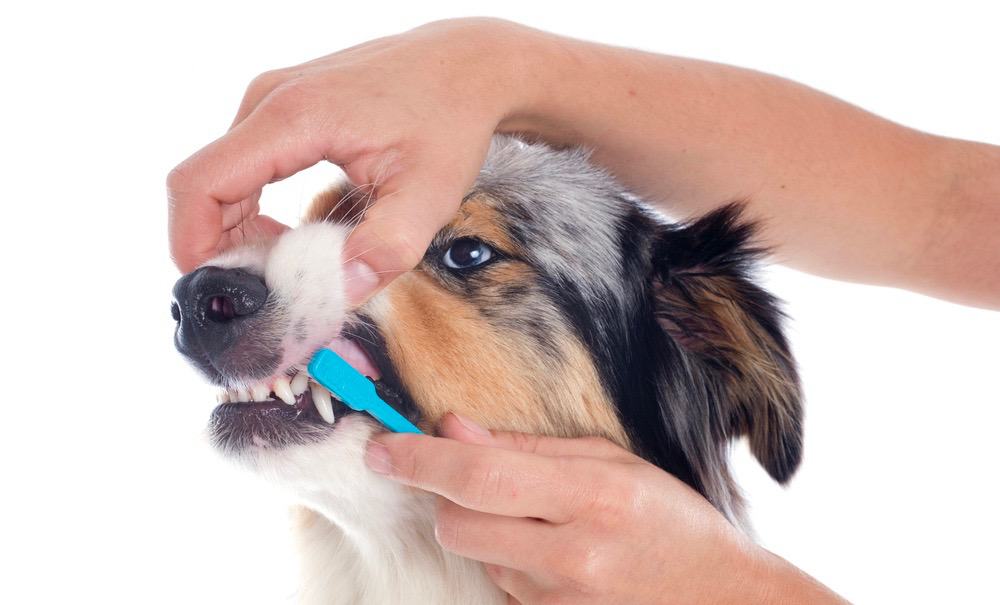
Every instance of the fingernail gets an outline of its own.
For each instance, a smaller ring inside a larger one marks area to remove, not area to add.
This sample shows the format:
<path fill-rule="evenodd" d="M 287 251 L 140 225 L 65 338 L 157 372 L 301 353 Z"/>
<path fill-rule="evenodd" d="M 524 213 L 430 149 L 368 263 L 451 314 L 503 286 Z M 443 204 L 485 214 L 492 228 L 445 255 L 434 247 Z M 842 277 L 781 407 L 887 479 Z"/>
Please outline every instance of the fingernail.
<path fill-rule="evenodd" d="M 467 429 L 471 432 L 483 436 L 490 436 L 491 434 L 488 430 L 475 422 L 459 414 L 452 412 L 456 419 Z"/>
<path fill-rule="evenodd" d="M 365 462 L 369 469 L 379 474 L 388 475 L 392 467 L 390 454 L 387 448 L 383 445 L 377 442 L 370 442 L 367 447 L 365 455 Z"/>
<path fill-rule="evenodd" d="M 368 264 L 359 260 L 353 260 L 343 266 L 343 275 L 345 290 L 350 305 L 355 306 L 365 301 L 370 294 L 375 290 L 379 283 L 378 276 Z"/>

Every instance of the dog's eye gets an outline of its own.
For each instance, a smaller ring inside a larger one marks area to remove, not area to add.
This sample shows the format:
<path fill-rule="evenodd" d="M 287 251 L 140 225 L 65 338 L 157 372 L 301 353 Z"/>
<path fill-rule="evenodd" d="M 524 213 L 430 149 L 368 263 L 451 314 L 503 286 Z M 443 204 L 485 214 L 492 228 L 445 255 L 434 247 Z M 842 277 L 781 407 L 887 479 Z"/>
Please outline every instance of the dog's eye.
<path fill-rule="evenodd" d="M 493 258 L 494 252 L 490 247 L 481 241 L 473 238 L 459 238 L 453 242 L 443 256 L 443 261 L 446 266 L 453 269 L 469 269 L 483 265 Z"/>
<path fill-rule="evenodd" d="M 179 306 L 176 302 L 171 302 L 171 314 L 174 321 L 180 321 L 181 318 Z"/>

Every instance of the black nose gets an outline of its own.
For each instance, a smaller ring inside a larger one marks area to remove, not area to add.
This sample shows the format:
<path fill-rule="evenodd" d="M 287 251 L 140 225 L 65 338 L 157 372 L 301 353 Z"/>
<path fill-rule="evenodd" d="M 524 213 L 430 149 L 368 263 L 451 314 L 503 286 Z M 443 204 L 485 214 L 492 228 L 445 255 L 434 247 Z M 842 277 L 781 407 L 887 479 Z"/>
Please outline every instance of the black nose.
<path fill-rule="evenodd" d="M 200 366 L 209 365 L 218 368 L 219 362 L 247 330 L 248 324 L 256 313 L 262 309 L 267 299 L 268 291 L 263 279 L 244 269 L 227 269 L 209 266 L 201 268 L 180 278 L 174 286 L 171 312 L 176 321 L 175 344 L 180 352 L 189 357 Z"/>

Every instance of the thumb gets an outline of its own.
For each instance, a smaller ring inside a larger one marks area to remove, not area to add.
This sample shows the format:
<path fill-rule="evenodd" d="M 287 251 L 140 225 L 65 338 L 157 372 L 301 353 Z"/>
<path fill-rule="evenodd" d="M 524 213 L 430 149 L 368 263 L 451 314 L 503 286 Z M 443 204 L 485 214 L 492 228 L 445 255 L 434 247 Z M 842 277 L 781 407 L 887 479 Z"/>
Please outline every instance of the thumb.
<path fill-rule="evenodd" d="M 393 174 L 381 184 L 378 178 L 368 178 L 368 171 L 357 176 L 357 166 L 344 166 L 351 182 L 376 182 L 376 200 L 365 213 L 363 221 L 350 235 L 345 245 L 345 270 L 350 280 L 345 283 L 349 300 L 357 305 L 399 275 L 414 268 L 420 261 L 436 233 L 454 218 L 465 195 L 472 186 L 485 154 L 485 148 L 478 154 L 467 155 L 458 160 L 448 157 L 434 161 L 427 160 L 404 169 L 383 171 Z"/>

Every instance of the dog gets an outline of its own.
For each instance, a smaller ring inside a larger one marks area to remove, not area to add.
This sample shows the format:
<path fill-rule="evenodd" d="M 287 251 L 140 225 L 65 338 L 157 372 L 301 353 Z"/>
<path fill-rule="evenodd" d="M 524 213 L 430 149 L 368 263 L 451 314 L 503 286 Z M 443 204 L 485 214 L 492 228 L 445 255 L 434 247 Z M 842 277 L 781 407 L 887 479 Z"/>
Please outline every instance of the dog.
<path fill-rule="evenodd" d="M 295 524 L 302 548 L 302 603 L 507 603 L 478 563 L 445 552 L 434 539 L 434 500 L 426 493 L 396 484 L 367 470 L 362 459 L 369 437 L 384 429 L 368 416 L 350 410 L 309 379 L 304 367 L 315 350 L 328 345 L 374 381 L 381 396 L 428 433 L 449 409 L 491 428 L 567 437 L 598 436 L 629 449 L 692 486 L 733 523 L 745 526 L 744 502 L 727 465 L 730 441 L 745 435 L 754 456 L 778 483 L 790 480 L 802 456 L 802 398 L 795 363 L 782 329 L 784 317 L 778 300 L 753 281 L 755 266 L 766 252 L 754 243 L 754 224 L 741 218 L 742 205 L 730 204 L 687 222 L 670 222 L 589 161 L 586 150 L 554 148 L 504 135 L 495 135 L 481 172 L 454 219 L 437 233 L 417 269 L 400 276 L 358 309 L 347 307 L 342 249 L 351 227 L 362 220 L 375 188 L 343 184 L 316 197 L 301 226 L 266 241 L 230 250 L 180 279 L 174 288 L 175 345 L 206 377 L 224 389 L 208 430 L 218 451 L 289 489 L 298 501 Z"/>

